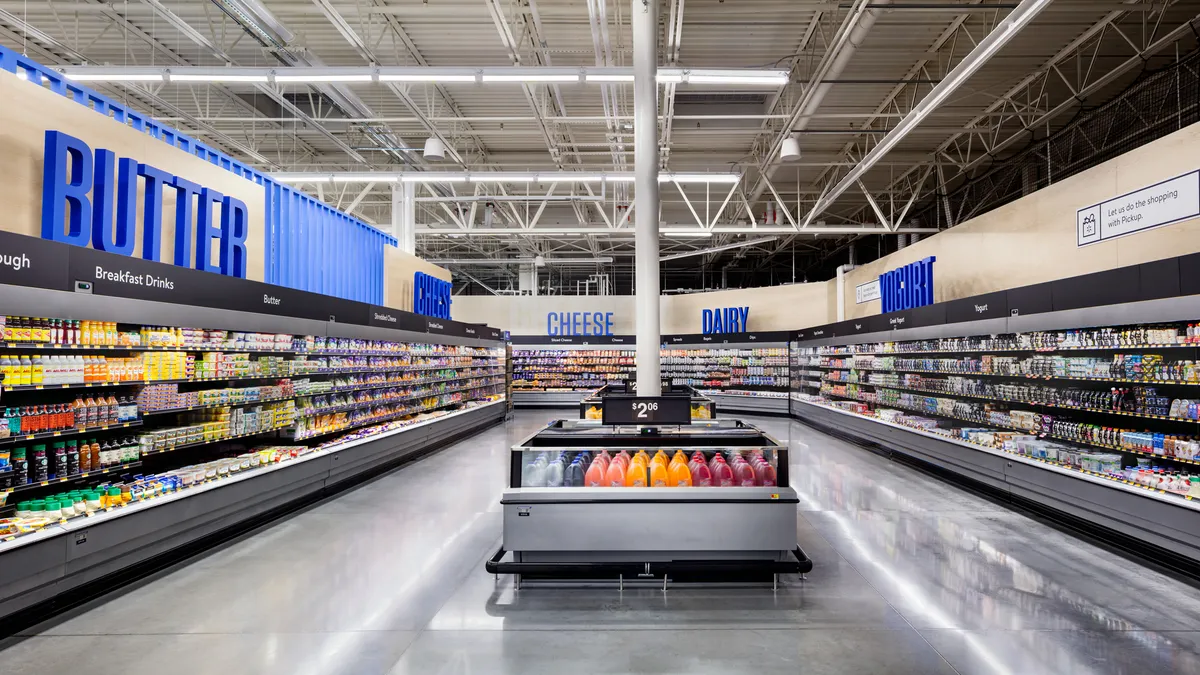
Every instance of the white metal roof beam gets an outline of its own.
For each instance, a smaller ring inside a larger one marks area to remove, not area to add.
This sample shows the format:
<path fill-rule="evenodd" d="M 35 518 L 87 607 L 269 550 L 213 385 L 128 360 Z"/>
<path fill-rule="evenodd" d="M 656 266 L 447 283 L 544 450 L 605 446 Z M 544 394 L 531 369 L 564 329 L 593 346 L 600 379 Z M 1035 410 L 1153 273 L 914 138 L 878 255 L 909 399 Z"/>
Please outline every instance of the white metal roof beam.
<path fill-rule="evenodd" d="M 1144 64 L 1146 59 L 1168 47 L 1183 36 L 1196 30 L 1192 24 L 1200 19 L 1199 15 L 1182 24 L 1079 89 L 1078 97 L 1070 97 L 1048 110 L 1017 114 L 1009 105 L 1020 99 L 1022 94 L 1038 88 L 1056 66 L 1073 57 L 1078 57 L 1091 40 L 1101 38 L 1106 27 L 1127 13 L 1123 11 L 1114 11 L 1106 15 L 1023 79 L 999 97 L 965 126 L 973 126 L 991 117 L 1018 119 L 1021 123 L 1021 128 L 991 145 L 988 151 L 960 162 L 947 162 L 958 169 L 953 175 L 941 178 L 928 189 L 936 190 L 973 170 L 1026 136 L 1034 129 L 1044 128 L 1049 122 L 1075 107 L 1098 89 Z M 952 136 L 930 154 L 941 176 L 944 163 L 935 159 L 943 155 L 968 133 L 960 133 Z M 914 172 L 921 169 L 922 164 L 915 164 L 895 179 L 887 188 L 892 189 L 906 181 L 912 181 Z M 1174 3 L 1169 3 L 1161 9 L 1169 8 Z M 981 127 L 980 132 L 988 130 Z"/>
<path fill-rule="evenodd" d="M 821 199 L 814 205 L 809 218 L 824 212 L 840 195 L 852 186 L 877 162 L 924 120 L 928 113 L 939 106 L 1038 15 L 1051 0 L 1022 0 L 1019 6 L 970 52 L 929 94 L 852 169 Z"/>

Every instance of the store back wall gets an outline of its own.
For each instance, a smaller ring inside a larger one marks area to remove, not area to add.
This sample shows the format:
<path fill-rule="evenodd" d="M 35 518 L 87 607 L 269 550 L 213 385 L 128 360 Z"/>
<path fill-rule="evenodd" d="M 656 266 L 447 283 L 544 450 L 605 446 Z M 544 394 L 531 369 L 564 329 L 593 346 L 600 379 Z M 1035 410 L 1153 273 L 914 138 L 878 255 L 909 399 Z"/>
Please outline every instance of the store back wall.
<path fill-rule="evenodd" d="M 786 330 L 804 326 L 828 323 L 828 283 L 808 283 L 772 287 L 662 296 L 660 310 L 662 334 L 694 334 L 702 332 L 701 316 L 704 309 L 719 309 L 729 307 L 748 307 L 749 331 Z M 487 296 L 454 296 L 451 315 L 457 321 L 483 323 L 509 330 L 513 335 L 547 335 L 547 314 L 552 313 L 593 312 L 612 313 L 612 334 L 624 335 L 635 334 L 635 296 Z"/>

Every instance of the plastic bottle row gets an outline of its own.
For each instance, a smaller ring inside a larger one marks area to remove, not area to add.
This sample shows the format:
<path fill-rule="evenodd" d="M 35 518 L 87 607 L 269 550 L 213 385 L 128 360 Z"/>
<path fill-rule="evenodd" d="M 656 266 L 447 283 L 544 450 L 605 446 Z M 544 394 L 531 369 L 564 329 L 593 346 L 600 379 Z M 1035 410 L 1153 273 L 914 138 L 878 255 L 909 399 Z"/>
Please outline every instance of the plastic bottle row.
<path fill-rule="evenodd" d="M 729 459 L 718 450 L 707 461 L 702 451 L 695 451 L 690 458 L 679 449 L 670 457 L 661 448 L 652 456 L 641 448 L 631 456 L 625 449 L 613 455 L 604 449 L 593 456 L 588 450 L 575 453 L 561 452 L 556 456 L 545 452 L 534 455 L 524 464 L 520 487 L 767 487 L 777 485 L 776 469 L 758 450 L 748 451 L 748 457 L 740 453 L 728 453 Z"/>

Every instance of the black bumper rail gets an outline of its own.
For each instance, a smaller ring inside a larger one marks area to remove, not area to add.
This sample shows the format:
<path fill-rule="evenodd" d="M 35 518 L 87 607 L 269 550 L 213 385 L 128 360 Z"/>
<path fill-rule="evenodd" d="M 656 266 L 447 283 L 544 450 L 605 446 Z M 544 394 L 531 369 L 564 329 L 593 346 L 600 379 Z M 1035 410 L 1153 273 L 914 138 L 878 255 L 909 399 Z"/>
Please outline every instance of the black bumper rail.
<path fill-rule="evenodd" d="M 781 574 L 800 574 L 810 572 L 814 565 L 799 546 L 790 552 L 795 560 L 685 560 L 642 562 L 501 562 L 508 551 L 501 546 L 485 564 L 485 570 L 491 574 L 516 574 L 528 577 L 559 579 L 586 579 L 623 578 L 629 580 L 670 577 L 677 581 L 692 580 L 719 580 Z"/>

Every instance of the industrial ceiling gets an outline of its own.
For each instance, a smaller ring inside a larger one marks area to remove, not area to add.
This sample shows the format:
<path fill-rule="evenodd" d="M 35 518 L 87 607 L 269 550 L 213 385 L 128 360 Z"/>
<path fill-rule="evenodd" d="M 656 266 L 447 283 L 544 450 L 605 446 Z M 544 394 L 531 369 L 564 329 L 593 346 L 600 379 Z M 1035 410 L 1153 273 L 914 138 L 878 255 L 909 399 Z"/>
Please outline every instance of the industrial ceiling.
<path fill-rule="evenodd" d="M 632 272 L 632 183 L 621 180 L 563 180 L 562 171 L 621 176 L 633 170 L 633 84 L 585 81 L 584 72 L 627 72 L 631 65 L 630 0 L 46 0 L 35 2 L 0 0 L 0 41 L 51 66 L 190 72 L 188 68 L 248 68 L 273 74 L 268 82 L 190 81 L 95 82 L 90 84 L 266 171 L 356 178 L 299 180 L 297 186 L 390 232 L 396 175 L 423 172 L 509 172 L 514 181 L 419 183 L 416 254 L 449 265 L 470 292 L 509 292 L 516 287 L 516 266 L 542 255 L 551 292 L 570 292 L 597 273 L 610 290 L 629 289 Z M 962 215 L 927 207 L 949 192 L 1124 91 L 1147 73 L 1169 67 L 1196 48 L 1200 1 L 1057 0 L 1046 7 L 846 190 L 828 204 L 822 198 L 1023 4 L 1008 0 L 853 0 L 826 2 L 783 0 L 663 0 L 658 4 L 660 69 L 785 71 L 784 82 L 772 85 L 659 81 L 660 169 L 676 174 L 737 175 L 736 182 L 663 182 L 660 223 L 690 234 L 662 238 L 664 286 L 693 288 L 740 284 L 766 284 L 820 277 L 857 245 L 860 259 L 888 251 L 904 240 L 961 223 Z M 483 77 L 383 82 L 383 71 L 484 72 L 514 67 L 533 75 L 510 82 L 485 82 Z M 375 74 L 364 82 L 282 82 L 289 68 Z M 422 152 L 431 136 L 447 147 L 444 160 L 430 161 Z M 779 152 L 787 139 L 796 139 L 800 155 L 783 162 Z M 578 77 L 538 82 L 537 73 L 577 72 Z"/>

